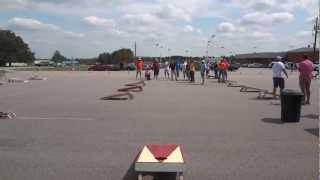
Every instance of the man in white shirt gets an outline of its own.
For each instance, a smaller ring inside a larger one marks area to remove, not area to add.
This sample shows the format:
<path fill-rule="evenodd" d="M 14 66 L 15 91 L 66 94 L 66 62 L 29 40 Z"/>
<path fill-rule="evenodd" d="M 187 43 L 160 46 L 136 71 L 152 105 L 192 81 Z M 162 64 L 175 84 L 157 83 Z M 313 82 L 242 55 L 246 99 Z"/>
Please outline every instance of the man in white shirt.
<path fill-rule="evenodd" d="M 278 56 L 276 57 L 277 61 L 273 64 L 272 68 L 273 72 L 273 86 L 274 84 L 273 93 L 275 98 L 276 96 L 276 92 L 278 87 L 280 87 L 280 94 L 282 91 L 285 87 L 285 82 L 282 74 L 284 73 L 288 79 L 288 75 L 286 71 L 284 63 L 282 61 L 282 57 Z"/>

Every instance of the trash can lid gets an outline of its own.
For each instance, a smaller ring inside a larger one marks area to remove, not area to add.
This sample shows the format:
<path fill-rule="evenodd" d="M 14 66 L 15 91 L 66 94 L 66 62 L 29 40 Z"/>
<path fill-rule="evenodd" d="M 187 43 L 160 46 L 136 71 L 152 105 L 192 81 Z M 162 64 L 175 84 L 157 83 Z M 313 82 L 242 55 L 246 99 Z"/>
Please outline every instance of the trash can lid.
<path fill-rule="evenodd" d="M 294 95 L 303 96 L 303 93 L 300 91 L 289 89 L 284 89 L 282 92 L 283 95 Z"/>

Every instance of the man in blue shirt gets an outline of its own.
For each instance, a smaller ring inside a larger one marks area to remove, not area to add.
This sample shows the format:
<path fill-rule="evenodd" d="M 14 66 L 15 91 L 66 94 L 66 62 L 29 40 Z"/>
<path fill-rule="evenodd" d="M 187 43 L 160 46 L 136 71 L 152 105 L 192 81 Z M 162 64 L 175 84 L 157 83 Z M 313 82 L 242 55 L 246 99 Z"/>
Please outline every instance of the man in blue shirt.
<path fill-rule="evenodd" d="M 206 69 L 205 59 L 204 61 L 203 59 L 200 65 L 200 70 L 202 81 L 202 85 L 204 85 L 205 81 L 205 75 L 207 67 Z"/>

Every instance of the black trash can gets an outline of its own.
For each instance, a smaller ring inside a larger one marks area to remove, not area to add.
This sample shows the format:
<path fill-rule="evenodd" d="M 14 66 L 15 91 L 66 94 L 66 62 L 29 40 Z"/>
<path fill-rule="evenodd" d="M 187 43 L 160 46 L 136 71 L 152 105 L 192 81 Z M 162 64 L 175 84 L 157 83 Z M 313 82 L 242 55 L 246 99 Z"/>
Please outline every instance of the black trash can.
<path fill-rule="evenodd" d="M 292 90 L 288 89 L 286 89 L 282 91 L 281 96 L 281 120 L 284 122 L 299 122 L 300 120 L 301 109 L 302 101 L 304 94 L 299 91 Z"/>

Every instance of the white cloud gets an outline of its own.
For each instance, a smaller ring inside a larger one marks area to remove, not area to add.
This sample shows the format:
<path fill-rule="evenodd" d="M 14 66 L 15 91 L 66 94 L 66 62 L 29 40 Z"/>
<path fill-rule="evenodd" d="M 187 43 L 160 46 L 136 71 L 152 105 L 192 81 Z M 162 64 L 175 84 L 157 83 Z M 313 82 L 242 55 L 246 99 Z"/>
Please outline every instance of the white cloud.
<path fill-rule="evenodd" d="M 8 25 L 11 28 L 21 30 L 57 30 L 61 29 L 57 26 L 52 24 L 46 24 L 41 22 L 37 20 L 26 18 L 21 18 L 15 17 L 11 19 L 10 18 Z"/>
<path fill-rule="evenodd" d="M 24 18 L 14 17 L 8 21 L 8 25 L 7 25 L 9 28 L 20 32 L 20 31 L 24 32 L 27 31 L 31 31 L 34 33 L 36 32 L 34 31 L 45 32 L 50 32 L 48 33 L 54 32 L 60 34 L 65 37 L 70 38 L 81 38 L 85 36 L 83 33 L 77 33 L 70 31 L 66 31 L 61 28 L 62 27 L 56 26 L 58 25 L 44 23 L 38 20 L 28 18 Z"/>
<path fill-rule="evenodd" d="M 310 31 L 304 30 L 306 31 L 301 31 L 296 34 L 296 37 L 299 38 L 308 38 L 312 37 L 312 31 Z"/>
<path fill-rule="evenodd" d="M 114 21 L 111 19 L 100 18 L 95 16 L 87 16 L 89 17 L 85 17 L 84 20 L 87 24 L 99 27 L 109 28 L 113 28 L 115 25 Z"/>
<path fill-rule="evenodd" d="M 256 31 L 251 33 L 250 34 L 249 32 L 248 37 L 253 38 L 259 40 L 268 39 L 273 38 L 273 34 L 268 32 L 264 32 Z"/>
<path fill-rule="evenodd" d="M 183 29 L 184 32 L 194 32 L 195 30 L 195 28 L 194 27 L 190 25 L 186 25 Z"/>
<path fill-rule="evenodd" d="M 275 24 L 292 22 L 294 19 L 294 15 L 288 12 L 273 13 L 257 12 L 252 12 L 254 13 L 249 13 L 245 15 L 240 19 L 240 23 L 243 25 L 271 25 Z"/>
<path fill-rule="evenodd" d="M 218 27 L 218 32 L 225 33 L 232 33 L 236 31 L 237 30 L 236 28 L 232 23 L 228 22 L 223 22 L 219 24 Z"/>
<path fill-rule="evenodd" d="M 177 6 L 173 4 L 168 4 L 161 6 L 158 12 L 156 13 L 157 17 L 164 19 L 169 19 L 173 18 L 175 19 L 187 21 L 191 21 L 192 15 L 192 13 L 186 9 Z"/>
<path fill-rule="evenodd" d="M 64 33 L 66 37 L 75 38 L 83 38 L 85 35 L 82 33 L 77 33 L 69 31 L 64 31 Z"/>
<path fill-rule="evenodd" d="M 306 19 L 306 23 L 310 24 L 314 24 L 316 21 L 316 16 L 311 16 Z"/>
<path fill-rule="evenodd" d="M 126 25 L 139 26 L 151 26 L 156 25 L 160 23 L 160 20 L 155 16 L 154 15 L 145 13 L 146 14 L 128 14 L 124 15 L 122 19 L 123 19 L 124 23 L 128 24 Z"/>

